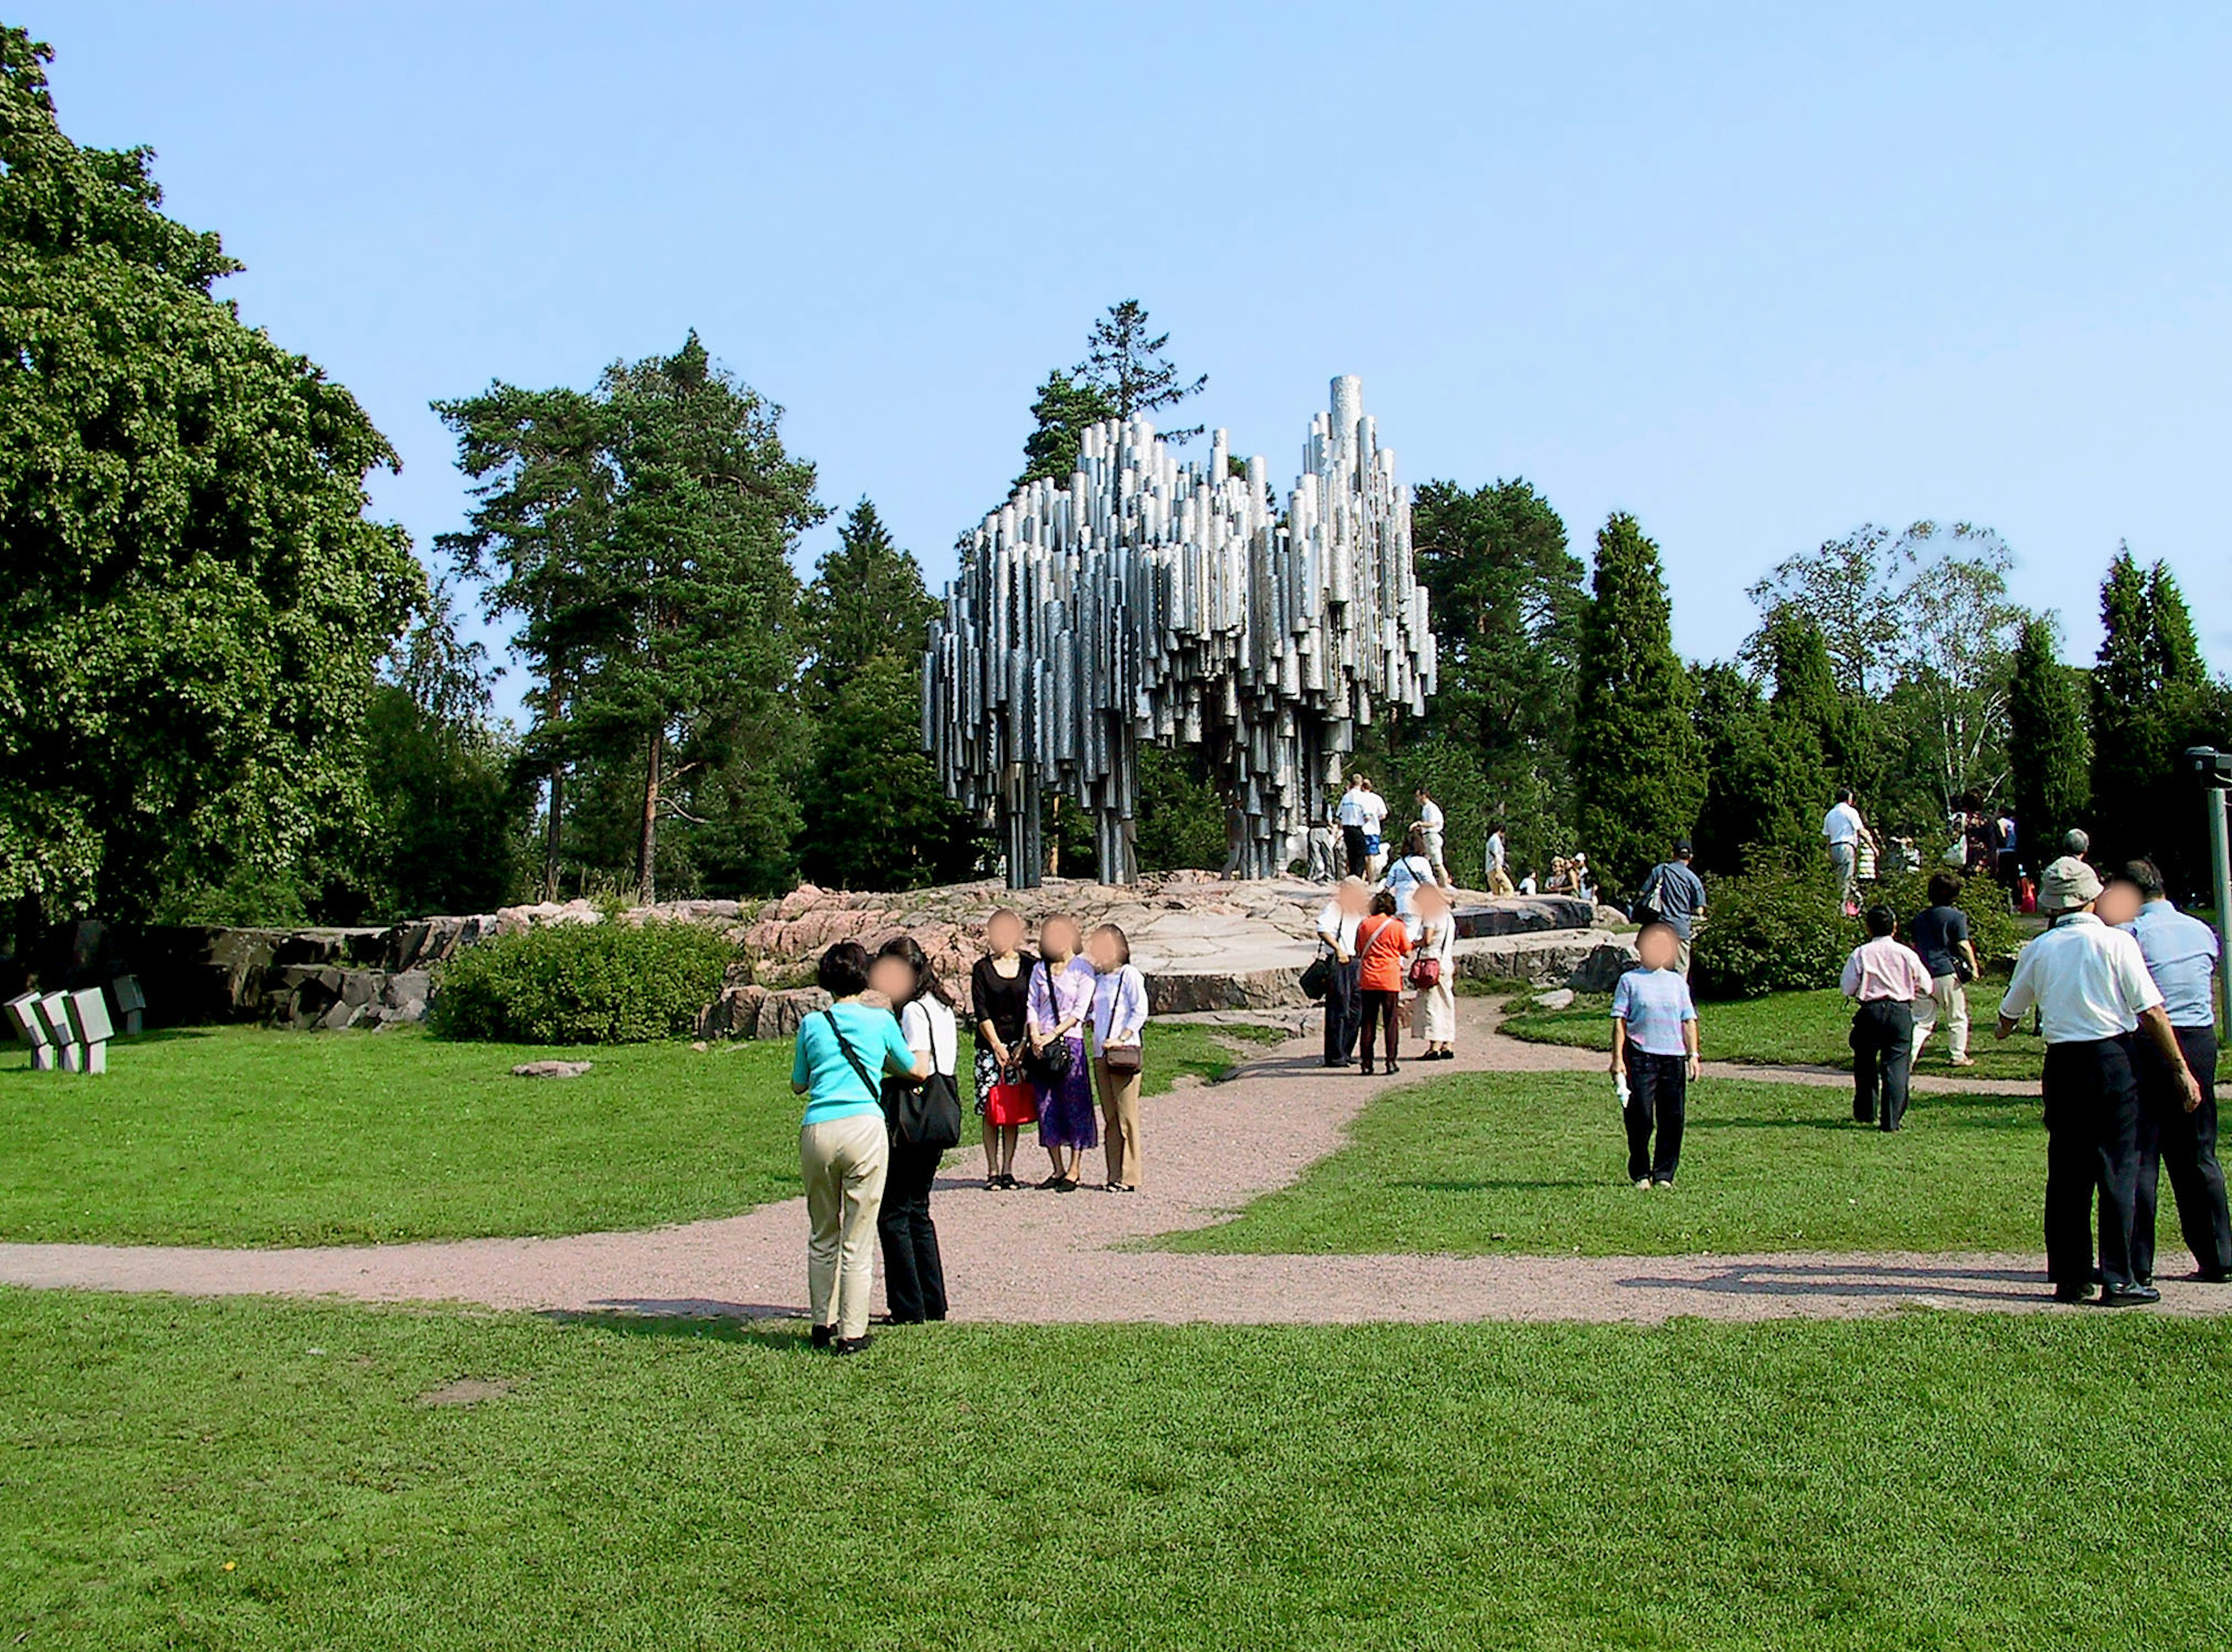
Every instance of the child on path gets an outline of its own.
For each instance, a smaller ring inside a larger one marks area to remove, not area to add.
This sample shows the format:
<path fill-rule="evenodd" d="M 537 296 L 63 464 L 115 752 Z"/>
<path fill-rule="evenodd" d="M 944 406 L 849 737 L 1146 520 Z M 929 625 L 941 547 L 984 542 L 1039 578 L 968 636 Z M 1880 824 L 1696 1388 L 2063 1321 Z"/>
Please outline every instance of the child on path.
<path fill-rule="evenodd" d="M 1638 1192 L 1672 1186 L 1677 1174 L 1686 1121 L 1686 1085 L 1700 1073 L 1697 1015 L 1686 979 L 1675 969 L 1678 938 L 1668 924 L 1651 922 L 1638 934 L 1638 966 L 1620 976 L 1611 1007 L 1613 1031 L 1610 1072 L 1625 1086 L 1624 1116 L 1629 1148 L 1628 1175 Z"/>

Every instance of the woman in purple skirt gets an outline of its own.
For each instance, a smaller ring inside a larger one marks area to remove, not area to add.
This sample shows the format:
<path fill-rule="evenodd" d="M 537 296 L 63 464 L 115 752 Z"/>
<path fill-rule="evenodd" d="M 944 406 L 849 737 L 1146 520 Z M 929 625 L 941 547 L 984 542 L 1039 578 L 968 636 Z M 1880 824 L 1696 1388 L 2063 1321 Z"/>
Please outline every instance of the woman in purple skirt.
<path fill-rule="evenodd" d="M 1045 919 L 1041 930 L 1041 958 L 1032 973 L 1028 992 L 1029 1067 L 1038 1092 L 1040 1141 L 1048 1152 L 1053 1172 L 1040 1186 L 1064 1192 L 1075 1190 L 1083 1150 L 1097 1146 L 1100 1139 L 1084 1030 L 1092 1011 L 1097 977 L 1090 964 L 1079 956 L 1080 930 L 1074 919 L 1058 913 Z"/>

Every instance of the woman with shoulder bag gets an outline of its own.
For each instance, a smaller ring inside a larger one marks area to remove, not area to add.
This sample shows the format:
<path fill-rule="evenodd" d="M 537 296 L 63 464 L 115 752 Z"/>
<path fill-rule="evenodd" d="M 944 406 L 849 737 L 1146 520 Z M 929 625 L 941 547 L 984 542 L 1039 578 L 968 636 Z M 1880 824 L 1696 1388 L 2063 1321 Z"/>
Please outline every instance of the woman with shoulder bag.
<path fill-rule="evenodd" d="M 1144 975 L 1131 963 L 1128 940 L 1120 927 L 1105 923 L 1095 930 L 1087 942 L 1087 955 L 1096 976 L 1093 1006 L 1093 1071 L 1101 1101 L 1107 1161 L 1107 1191 L 1122 1193 L 1137 1192 L 1142 1170 L 1139 1108 L 1142 1061 L 1142 1037 L 1149 1010 Z"/>
<path fill-rule="evenodd" d="M 1063 1193 L 1077 1189 L 1083 1151 L 1099 1145 L 1092 1075 L 1085 1046 L 1085 1034 L 1092 1016 L 1097 976 L 1089 962 L 1080 956 L 1078 925 L 1067 915 L 1054 914 L 1041 923 L 1040 959 L 1032 973 L 1028 995 L 1028 1046 L 1023 1059 L 1038 1092 L 1039 1138 L 1050 1157 L 1050 1176 L 1040 1186 Z"/>
<path fill-rule="evenodd" d="M 871 985 L 891 999 L 905 1044 L 918 1063 L 927 1060 L 930 1071 L 925 1079 L 887 1079 L 884 1093 L 890 1143 L 886 1189 L 878 1221 L 885 1266 L 886 1298 L 892 1324 L 914 1324 L 946 1318 L 947 1301 L 938 1239 L 930 1208 L 931 1188 L 946 1150 L 958 1144 L 961 1123 L 957 1079 L 958 1029 L 956 1015 L 925 953 L 911 936 L 899 936 L 886 943 L 871 969 Z"/>
<path fill-rule="evenodd" d="M 1420 940 L 1410 969 L 1410 982 L 1416 990 L 1412 1030 L 1427 1046 L 1421 1059 L 1434 1061 L 1452 1059 L 1456 1015 L 1453 978 L 1455 926 L 1453 910 L 1446 894 L 1437 886 L 1421 887 L 1416 897 L 1416 908 L 1421 924 Z"/>
<path fill-rule="evenodd" d="M 1359 925 L 1357 950 L 1360 964 L 1359 980 L 1363 1003 L 1360 1040 L 1361 1073 L 1372 1074 L 1375 1027 L 1385 1028 L 1385 1072 L 1397 1073 L 1399 1010 L 1404 981 L 1403 958 L 1413 949 L 1405 923 L 1396 913 L 1395 897 L 1384 891 L 1372 897 L 1371 914 Z"/>
<path fill-rule="evenodd" d="M 991 913 L 985 925 L 986 954 L 975 963 L 971 977 L 972 1020 L 976 1027 L 976 1049 L 974 1070 L 977 1113 L 982 1118 L 986 1169 L 985 1186 L 989 1190 L 1013 1190 L 1019 1185 L 1013 1173 L 1020 1126 L 1035 1122 L 1035 1095 L 1022 1070 L 1028 1022 L 1028 985 L 1035 960 L 1022 949 L 1026 930 L 1020 913 L 1002 907 Z"/>
<path fill-rule="evenodd" d="M 860 943 L 844 940 L 826 949 L 817 966 L 817 980 L 835 1001 L 802 1021 L 795 1046 L 792 1088 L 808 1099 L 800 1137 L 801 1167 L 809 1218 L 808 1266 L 813 1344 L 849 1355 L 866 1348 L 873 1267 L 872 1247 L 886 1183 L 890 1146 L 879 1084 L 886 1073 L 928 1079 L 931 1063 L 909 1051 L 895 1018 L 860 1001 L 868 985 L 869 959 Z"/>

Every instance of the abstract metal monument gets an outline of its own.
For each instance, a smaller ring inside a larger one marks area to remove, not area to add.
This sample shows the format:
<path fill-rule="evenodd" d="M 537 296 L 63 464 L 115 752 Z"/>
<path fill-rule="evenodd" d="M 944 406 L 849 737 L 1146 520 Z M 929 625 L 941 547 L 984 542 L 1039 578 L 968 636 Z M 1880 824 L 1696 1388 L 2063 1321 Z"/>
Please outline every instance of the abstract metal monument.
<path fill-rule="evenodd" d="M 1141 742 L 1205 747 L 1216 781 L 1244 816 L 1239 871 L 1249 878 L 1281 874 L 1318 822 L 1359 729 L 1386 709 L 1421 715 L 1437 679 L 1427 593 L 1413 574 L 1410 496 L 1362 407 L 1359 379 L 1333 379 L 1330 412 L 1314 415 L 1300 475 L 1282 511 L 1274 509 L 1262 457 L 1231 475 L 1225 431 L 1216 431 L 1206 470 L 1179 461 L 1145 418 L 1106 421 L 1083 432 L 1077 468 L 1064 486 L 1041 479 L 1020 487 L 969 539 L 924 661 L 923 738 L 949 794 L 1002 825 L 1009 886 L 1035 886 L 1044 865 L 1041 797 L 1048 791 L 1093 813 L 1101 879 L 1132 882 L 1137 749 Z"/>

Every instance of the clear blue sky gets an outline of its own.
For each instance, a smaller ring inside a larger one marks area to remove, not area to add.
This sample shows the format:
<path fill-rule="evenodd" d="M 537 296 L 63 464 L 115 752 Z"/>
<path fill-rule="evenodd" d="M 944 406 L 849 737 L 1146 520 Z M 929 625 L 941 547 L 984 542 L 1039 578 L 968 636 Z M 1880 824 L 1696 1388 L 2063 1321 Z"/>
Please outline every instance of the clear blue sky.
<path fill-rule="evenodd" d="M 1139 296 L 1210 389 L 1193 410 L 1287 477 L 1331 374 L 1356 373 L 1409 481 L 1525 475 L 1548 494 L 1584 553 L 1608 509 L 1632 510 L 1664 550 L 1683 651 L 1726 656 L 1753 621 L 1742 586 L 1782 556 L 1871 520 L 1969 519 L 2000 528 L 2021 558 L 2017 596 L 2063 614 L 2073 658 L 2092 654 L 2099 576 L 2119 540 L 2176 567 L 2217 668 L 2232 667 L 2232 556 L 2223 494 L 2232 426 L 2232 10 L 2220 7 L 1242 5 L 195 5 L 32 0 L 13 10 L 61 53 L 52 74 L 66 128 L 86 143 L 153 145 L 172 211 L 222 236 L 249 270 L 225 285 L 246 315 L 354 389 L 406 461 L 376 496 L 425 548 L 463 509 L 451 444 L 426 403 L 504 379 L 585 385 L 611 360 L 673 348 L 693 325 L 717 355 L 788 411 L 786 431 L 839 511 L 865 492 L 940 580 L 955 533 L 998 502 L 1016 468 L 1031 389 L 1113 299 Z"/>

